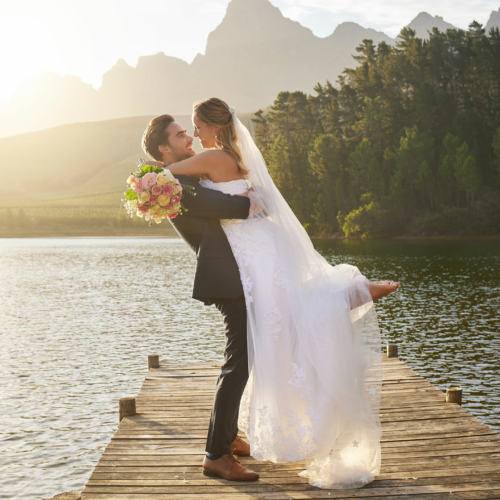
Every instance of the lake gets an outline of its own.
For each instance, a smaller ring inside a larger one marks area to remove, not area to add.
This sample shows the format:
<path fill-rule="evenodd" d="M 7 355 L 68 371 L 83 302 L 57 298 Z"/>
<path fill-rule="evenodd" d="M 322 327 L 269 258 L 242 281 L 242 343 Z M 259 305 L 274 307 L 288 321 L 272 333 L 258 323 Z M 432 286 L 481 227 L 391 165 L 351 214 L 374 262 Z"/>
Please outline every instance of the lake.
<path fill-rule="evenodd" d="M 82 489 L 118 424 L 118 398 L 136 395 L 145 377 L 148 353 L 158 353 L 161 359 L 180 361 L 221 361 L 224 343 L 219 311 L 190 299 L 195 256 L 179 238 L 130 238 L 0 239 L 0 318 L 0 388 L 2 415 L 0 422 L 0 499 L 47 499 L 60 492 Z M 439 241 L 399 240 L 377 241 L 325 240 L 315 242 L 316 247 L 330 262 L 355 264 L 370 280 L 393 279 L 403 283 L 400 291 L 376 303 L 383 342 L 399 343 L 400 358 L 442 390 L 453 384 L 463 387 L 464 407 L 498 432 L 500 428 L 500 241 Z"/>

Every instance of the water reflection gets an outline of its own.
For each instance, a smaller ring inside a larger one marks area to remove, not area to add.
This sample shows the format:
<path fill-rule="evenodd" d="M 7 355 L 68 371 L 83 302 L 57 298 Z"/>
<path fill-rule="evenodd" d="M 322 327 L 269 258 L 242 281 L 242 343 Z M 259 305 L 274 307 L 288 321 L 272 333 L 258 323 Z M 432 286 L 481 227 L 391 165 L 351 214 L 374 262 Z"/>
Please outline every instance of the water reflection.
<path fill-rule="evenodd" d="M 59 492 L 82 488 L 117 426 L 117 402 L 120 397 L 136 394 L 145 376 L 147 354 L 159 353 L 164 360 L 219 360 L 224 346 L 219 312 L 190 299 L 193 259 L 189 249 L 178 239 L 130 238 L 0 240 L 0 314 L 2 318 L 0 356 L 0 393 L 2 397 L 0 487 L 0 499 L 47 499 Z M 377 308 L 384 341 L 400 344 L 400 357 L 442 389 L 453 383 L 464 387 L 464 406 L 495 429 L 500 430 L 499 330 L 500 242 L 317 241 L 315 246 L 333 263 L 347 262 L 358 266 L 369 279 L 399 279 L 403 289 L 378 304 Z"/>

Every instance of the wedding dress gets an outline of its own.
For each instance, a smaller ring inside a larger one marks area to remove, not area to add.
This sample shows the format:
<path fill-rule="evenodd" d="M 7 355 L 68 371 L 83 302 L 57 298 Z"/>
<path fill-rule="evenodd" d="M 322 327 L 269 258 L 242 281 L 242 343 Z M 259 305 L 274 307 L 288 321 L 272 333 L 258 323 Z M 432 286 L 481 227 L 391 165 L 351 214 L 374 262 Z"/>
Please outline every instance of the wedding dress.
<path fill-rule="evenodd" d="M 381 353 L 380 334 L 367 279 L 354 266 L 343 264 L 332 266 L 315 251 L 309 238 L 272 182 L 264 162 L 247 129 L 233 116 L 245 165 L 250 171 L 249 178 L 218 183 L 200 179 L 201 186 L 234 195 L 243 193 L 253 188 L 254 201 L 260 205 L 260 212 L 244 220 L 222 220 L 221 224 L 226 234 L 238 265 L 245 295 L 248 319 L 249 380 L 240 405 L 239 424 L 248 437 L 252 455 L 256 460 L 280 463 L 306 460 L 306 469 L 299 475 L 309 478 L 309 484 L 323 488 L 358 488 L 373 480 L 380 470 L 380 429 L 379 412 L 381 388 Z"/>

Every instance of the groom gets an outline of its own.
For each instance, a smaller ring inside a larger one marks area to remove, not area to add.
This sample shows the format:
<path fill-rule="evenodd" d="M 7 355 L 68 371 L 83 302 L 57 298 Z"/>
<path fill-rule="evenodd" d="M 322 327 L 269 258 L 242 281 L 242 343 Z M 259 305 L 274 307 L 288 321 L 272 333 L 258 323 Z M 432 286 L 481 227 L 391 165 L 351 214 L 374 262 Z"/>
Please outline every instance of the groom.
<path fill-rule="evenodd" d="M 239 404 L 248 379 L 247 332 L 247 318 L 243 289 L 237 264 L 226 236 L 218 219 L 245 219 L 249 216 L 250 201 L 247 197 L 227 195 L 221 192 L 201 187 L 195 178 L 179 175 L 178 180 L 182 183 L 194 187 L 196 195 L 185 195 L 182 202 L 188 210 L 171 221 L 177 232 L 196 254 L 197 260 L 192 297 L 209 305 L 215 304 L 223 316 L 226 336 L 225 360 L 217 384 L 210 422 L 206 447 L 207 454 L 203 462 L 203 474 L 210 476 L 219 476 L 232 480 L 253 481 L 259 478 L 258 474 L 245 468 L 232 455 L 249 456 L 250 446 L 237 436 Z M 162 115 L 153 119 L 146 128 L 143 138 L 143 149 L 151 157 L 167 166 L 195 155 L 193 148 L 193 138 L 187 134 L 185 129 L 169 115 Z"/>

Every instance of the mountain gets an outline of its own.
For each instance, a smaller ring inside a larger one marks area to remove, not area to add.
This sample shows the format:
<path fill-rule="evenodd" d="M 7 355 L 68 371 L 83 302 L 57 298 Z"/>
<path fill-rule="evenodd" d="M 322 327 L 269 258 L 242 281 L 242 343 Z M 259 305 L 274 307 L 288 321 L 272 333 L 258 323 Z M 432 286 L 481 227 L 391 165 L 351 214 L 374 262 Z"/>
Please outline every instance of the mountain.
<path fill-rule="evenodd" d="M 83 83 L 80 78 L 68 75 L 62 77 L 54 73 L 45 72 L 25 80 L 16 91 L 9 101 L 0 104 L 0 136 L 11 135 L 33 130 L 38 130 L 61 124 L 88 120 L 94 113 L 95 105 L 98 92 L 91 85 Z"/>
<path fill-rule="evenodd" d="M 416 31 L 416 37 L 424 39 L 429 39 L 429 32 L 434 27 L 438 28 L 442 32 L 446 32 L 447 29 L 459 29 L 451 24 L 444 21 L 442 17 L 438 16 L 433 17 L 429 14 L 425 12 L 421 12 L 412 20 L 408 27 Z"/>
<path fill-rule="evenodd" d="M 9 187 L 4 194 L 8 197 L 23 197 L 29 185 L 30 198 L 72 194 L 93 177 L 98 177 L 104 171 L 125 159 L 141 153 L 141 137 L 146 126 L 152 117 L 143 116 L 131 118 L 96 122 L 88 122 L 65 125 L 43 130 L 0 139 L 0 172 Z M 116 185 L 109 187 L 102 183 L 100 191 L 112 191 L 116 189 Z M 128 168 L 133 167 L 133 161 Z"/>
<path fill-rule="evenodd" d="M 492 28 L 499 28 L 500 30 L 500 7 L 498 11 L 492 11 L 492 12 L 488 21 L 485 27 L 486 33 L 487 35 Z"/>
<path fill-rule="evenodd" d="M 189 114 L 194 101 L 212 96 L 218 96 L 227 101 L 239 111 L 252 112 L 273 102 L 278 92 L 283 90 L 312 92 L 317 82 L 335 81 L 344 68 L 354 66 L 356 62 L 351 57 L 364 38 L 393 43 L 393 39 L 380 32 L 362 27 L 354 23 L 344 23 L 338 26 L 331 36 L 324 38 L 315 37 L 312 31 L 285 17 L 267 0 L 232 0 L 221 23 L 208 37 L 205 55 L 199 54 L 191 64 L 163 53 L 141 57 L 135 69 L 121 59 L 104 75 L 101 88 L 97 91 L 75 77 L 59 77 L 53 74 L 42 74 L 14 94 L 11 100 L 0 104 L 0 137 L 78 121 L 106 120 L 120 117 L 154 115 L 164 113 Z"/>
<path fill-rule="evenodd" d="M 280 10 L 267 0 L 231 0 L 221 24 L 208 36 L 205 54 L 198 54 L 191 64 L 163 53 L 140 57 L 135 68 L 121 59 L 103 76 L 102 85 L 97 91 L 74 76 L 61 77 L 51 73 L 44 73 L 25 82 L 8 102 L 0 103 L 0 137 L 42 129 L 66 123 L 101 120 L 168 113 L 185 115 L 190 113 L 194 101 L 213 96 L 222 98 L 241 112 L 253 112 L 272 103 L 281 90 L 312 92 L 315 85 L 329 80 L 334 82 L 346 67 L 355 67 L 357 63 L 352 57 L 363 39 L 372 39 L 376 44 L 382 41 L 392 45 L 395 40 L 380 32 L 349 22 L 339 24 L 330 36 L 323 38 L 316 37 L 311 30 L 283 16 Z M 416 30 L 418 37 L 428 38 L 428 30 L 435 26 L 442 31 L 454 27 L 440 17 L 421 12 L 408 26 Z M 498 23 L 500 12 L 493 12 L 489 23 Z"/>

